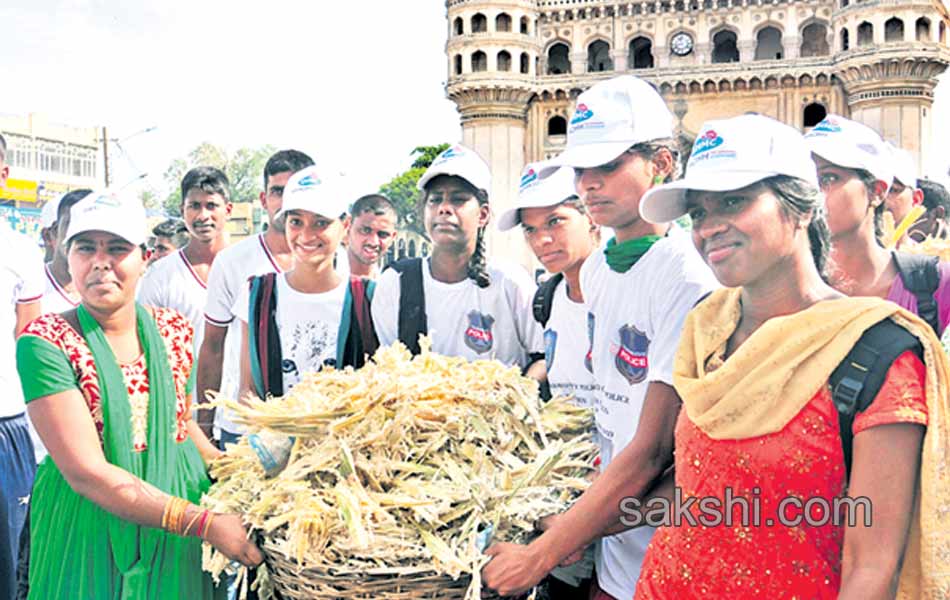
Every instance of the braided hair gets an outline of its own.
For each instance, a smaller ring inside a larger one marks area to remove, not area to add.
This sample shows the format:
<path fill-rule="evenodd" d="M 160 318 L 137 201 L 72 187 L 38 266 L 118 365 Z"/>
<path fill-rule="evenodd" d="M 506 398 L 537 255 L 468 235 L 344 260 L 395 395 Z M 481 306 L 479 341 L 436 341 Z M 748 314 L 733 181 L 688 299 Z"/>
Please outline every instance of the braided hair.
<path fill-rule="evenodd" d="M 485 238 L 485 227 L 479 227 L 476 238 L 475 248 L 468 262 L 467 273 L 468 278 L 481 288 L 487 288 L 491 282 L 490 274 L 487 267 L 487 250 Z M 434 178 L 427 183 L 421 197 L 420 212 L 427 199 L 429 187 L 435 182 L 445 177 L 450 177 L 461 183 L 468 193 L 472 194 L 481 206 L 487 206 L 489 202 L 488 194 L 486 190 L 476 188 L 462 177 L 441 175 Z"/>

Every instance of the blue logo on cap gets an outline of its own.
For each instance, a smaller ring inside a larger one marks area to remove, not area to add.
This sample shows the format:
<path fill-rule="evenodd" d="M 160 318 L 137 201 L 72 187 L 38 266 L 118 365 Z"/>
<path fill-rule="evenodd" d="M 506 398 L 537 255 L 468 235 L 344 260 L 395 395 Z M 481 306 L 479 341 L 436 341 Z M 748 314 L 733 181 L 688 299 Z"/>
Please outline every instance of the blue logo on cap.
<path fill-rule="evenodd" d="M 692 155 L 693 158 L 712 150 L 722 145 L 724 142 L 723 138 L 713 130 L 709 130 L 697 139 L 694 144 Z"/>
<path fill-rule="evenodd" d="M 837 121 L 831 118 L 827 118 L 822 121 L 812 129 L 812 132 L 838 133 L 841 132 L 841 128 Z"/>
<path fill-rule="evenodd" d="M 317 177 L 313 175 L 307 175 L 299 180 L 296 184 L 300 187 L 310 187 L 322 184 L 321 183 L 321 180 Z"/>
<path fill-rule="evenodd" d="M 588 108 L 585 104 L 578 104 L 575 111 L 570 124 L 573 126 L 588 120 L 593 117 L 593 111 Z"/>
<path fill-rule="evenodd" d="M 533 168 L 530 169 L 521 177 L 519 189 L 523 190 L 529 185 L 534 182 L 538 179 L 538 175 Z"/>
<path fill-rule="evenodd" d="M 121 203 L 117 197 L 113 195 L 107 194 L 102 194 L 97 196 L 94 202 L 94 206 L 104 206 L 112 208 L 117 208 L 121 206 Z"/>

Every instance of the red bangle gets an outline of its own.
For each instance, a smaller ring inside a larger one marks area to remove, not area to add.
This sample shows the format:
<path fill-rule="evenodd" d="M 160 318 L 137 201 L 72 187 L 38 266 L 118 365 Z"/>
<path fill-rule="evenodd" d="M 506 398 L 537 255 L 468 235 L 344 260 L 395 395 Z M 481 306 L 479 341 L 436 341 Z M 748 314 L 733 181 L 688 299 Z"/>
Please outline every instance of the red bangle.
<path fill-rule="evenodd" d="M 196 536 L 203 539 L 205 533 L 204 529 L 206 525 L 209 513 L 206 509 L 202 514 L 196 531 Z"/>

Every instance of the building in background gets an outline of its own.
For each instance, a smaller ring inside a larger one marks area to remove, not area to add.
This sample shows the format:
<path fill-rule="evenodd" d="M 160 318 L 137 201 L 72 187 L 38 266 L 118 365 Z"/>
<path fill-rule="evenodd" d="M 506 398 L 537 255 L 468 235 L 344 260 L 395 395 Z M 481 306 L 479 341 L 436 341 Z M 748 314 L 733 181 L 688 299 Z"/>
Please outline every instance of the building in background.
<path fill-rule="evenodd" d="M 46 202 L 73 189 L 99 187 L 98 170 L 98 159 L 101 142 L 98 129 L 93 127 L 86 128 L 50 123 L 40 113 L 22 116 L 0 114 L 0 130 L 7 142 L 6 162 L 11 169 L 6 188 L 0 188 L 0 218 L 6 218 L 15 229 L 39 240 L 39 211 Z"/>
<path fill-rule="evenodd" d="M 569 119 L 576 96 L 595 82 L 628 72 L 645 78 L 661 92 L 679 121 L 680 136 L 690 142 L 703 121 L 752 111 L 767 115 L 804 130 L 818 123 L 828 113 L 837 113 L 865 123 L 913 154 L 919 165 L 926 164 L 935 140 L 931 114 L 936 79 L 950 63 L 947 41 L 950 16 L 939 0 L 447 0 L 448 38 L 446 49 L 448 63 L 447 96 L 459 106 L 464 142 L 487 159 L 493 172 L 492 209 L 497 215 L 512 203 L 523 164 L 557 155 L 564 147 Z M 491 233 L 492 252 L 529 262 L 528 252 L 519 235 Z"/>

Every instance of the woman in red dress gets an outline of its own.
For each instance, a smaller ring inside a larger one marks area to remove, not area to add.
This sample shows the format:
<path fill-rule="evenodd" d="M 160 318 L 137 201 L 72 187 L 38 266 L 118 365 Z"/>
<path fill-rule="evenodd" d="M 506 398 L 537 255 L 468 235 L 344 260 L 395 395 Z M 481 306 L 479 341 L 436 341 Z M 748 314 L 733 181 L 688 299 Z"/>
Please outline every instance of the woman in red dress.
<path fill-rule="evenodd" d="M 692 502 L 679 519 L 658 529 L 646 554 L 636 593 L 636 600 L 664 598 L 783 598 L 822 599 L 945 598 L 950 594 L 947 558 L 950 554 L 950 485 L 948 481 L 948 362 L 931 330 L 914 315 L 878 298 L 846 298 L 822 280 L 827 238 L 814 167 L 800 133 L 763 116 L 748 115 L 706 124 L 694 146 L 685 179 L 648 192 L 641 212 L 649 221 L 664 222 L 688 213 L 693 221 L 693 242 L 725 288 L 714 292 L 691 312 L 685 325 L 674 369 L 675 388 L 684 402 L 675 433 L 675 480 L 662 483 L 654 495 Z M 872 404 L 853 419 L 853 457 L 848 478 L 838 413 L 827 381 L 867 329 L 889 318 L 917 338 L 924 352 L 904 351 L 891 364 Z M 846 496 L 860 500 L 857 510 L 847 511 L 836 500 Z"/>

